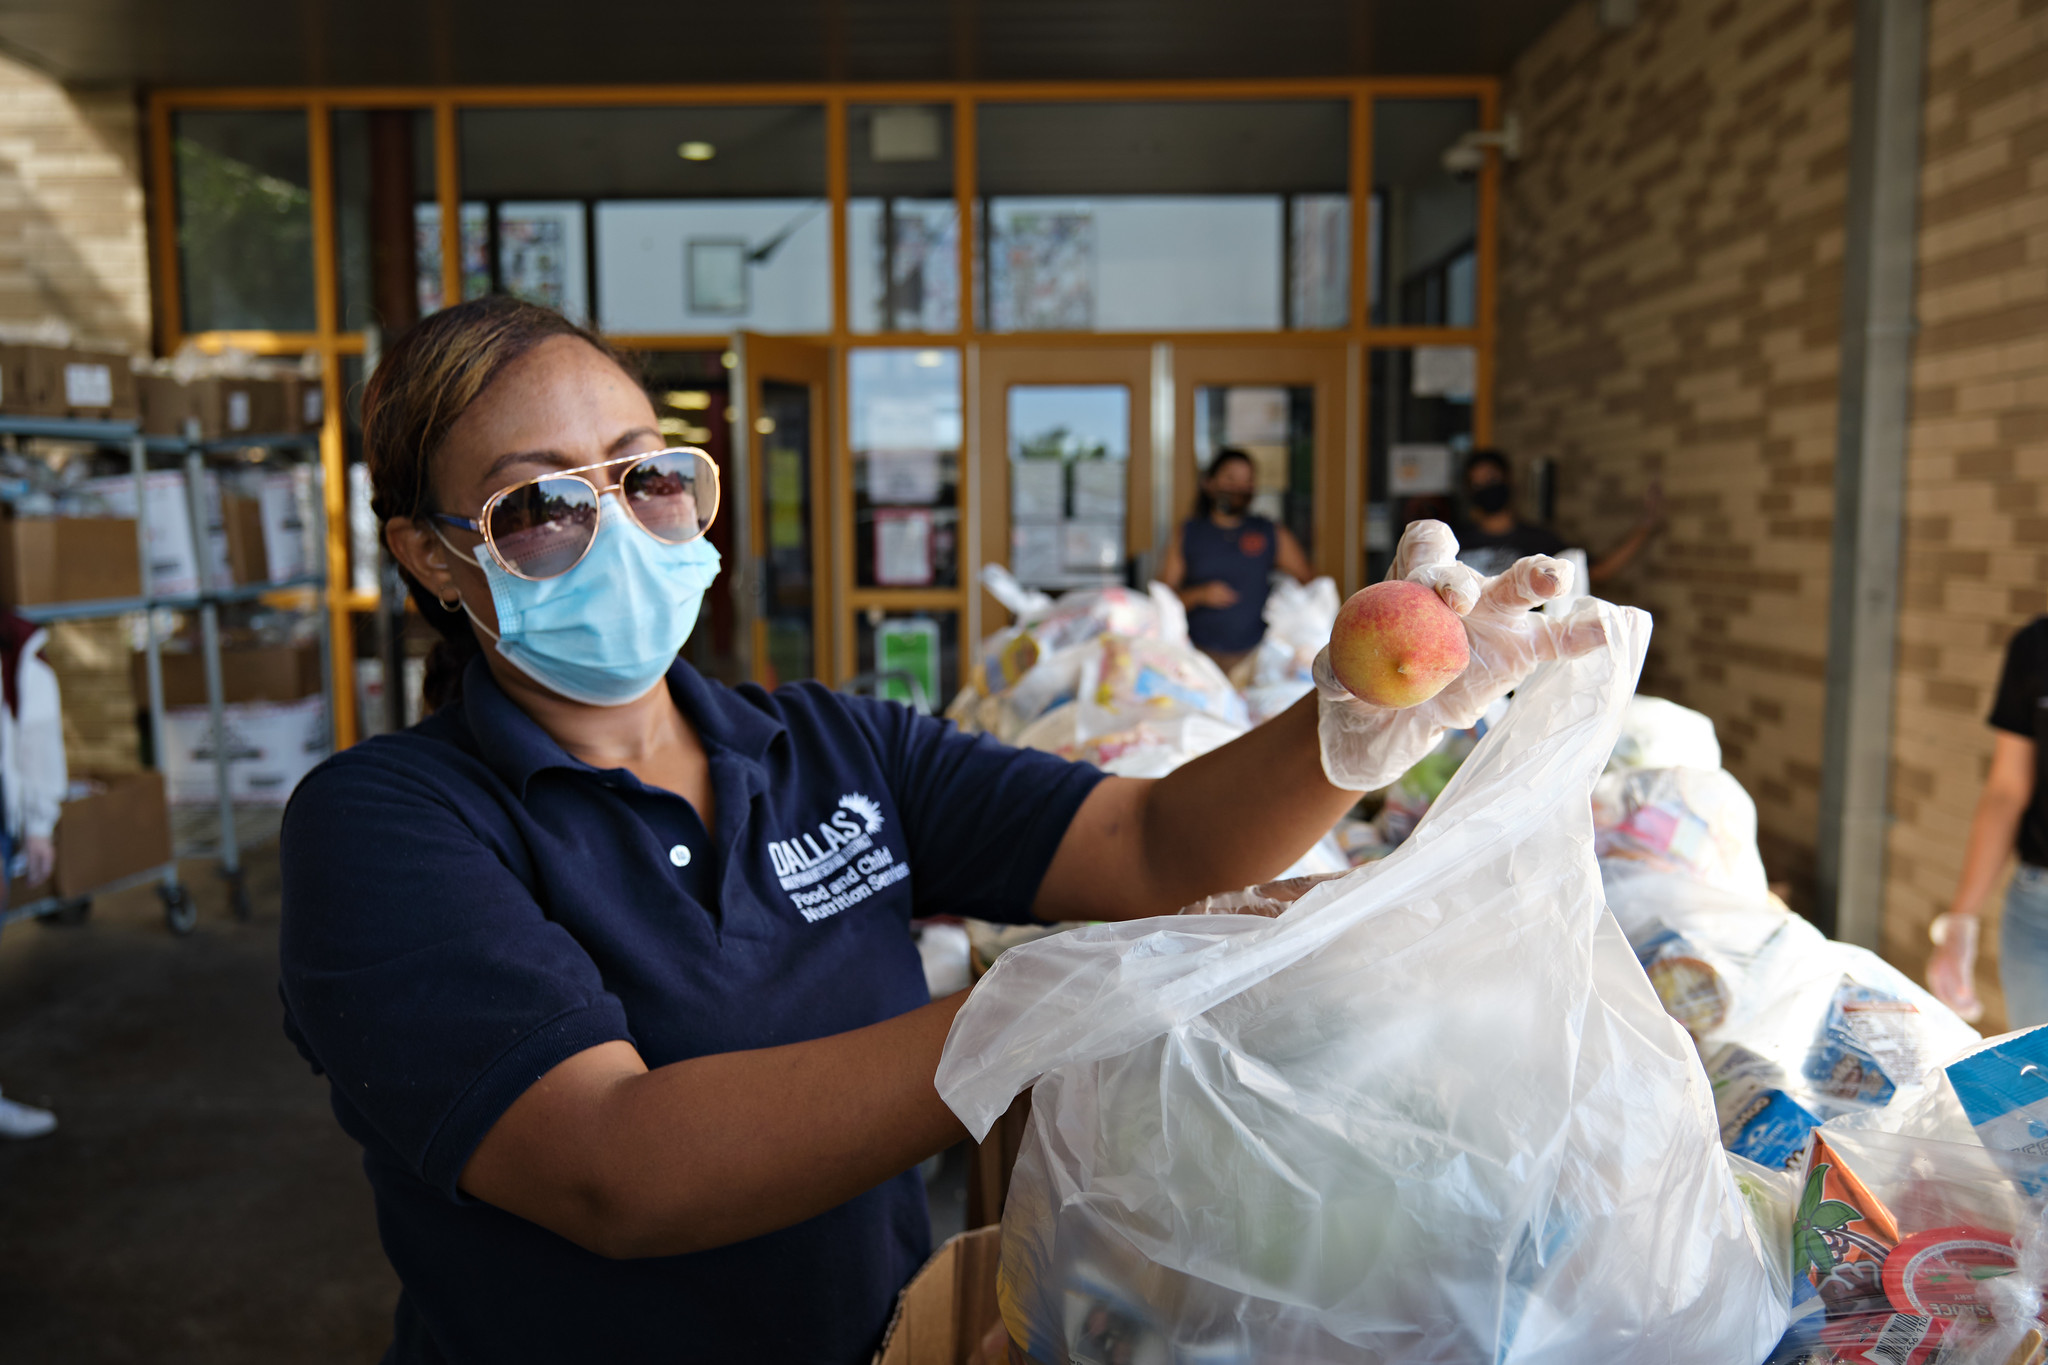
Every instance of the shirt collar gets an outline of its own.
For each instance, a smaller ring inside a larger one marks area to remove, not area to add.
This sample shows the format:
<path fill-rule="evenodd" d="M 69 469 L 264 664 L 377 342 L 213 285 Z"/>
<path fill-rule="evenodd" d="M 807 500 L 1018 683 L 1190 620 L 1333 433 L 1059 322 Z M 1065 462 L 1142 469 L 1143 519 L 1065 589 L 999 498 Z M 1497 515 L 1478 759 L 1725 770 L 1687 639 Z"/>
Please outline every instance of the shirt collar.
<path fill-rule="evenodd" d="M 523 799 L 532 776 L 544 769 L 560 767 L 589 772 L 598 770 L 571 755 L 500 689 L 481 655 L 470 662 L 463 675 L 462 702 L 470 735 L 482 757 Z M 679 657 L 667 672 L 667 684 L 686 718 L 690 720 L 711 757 L 727 753 L 758 763 L 785 728 L 781 722 L 734 691 L 709 682 Z"/>

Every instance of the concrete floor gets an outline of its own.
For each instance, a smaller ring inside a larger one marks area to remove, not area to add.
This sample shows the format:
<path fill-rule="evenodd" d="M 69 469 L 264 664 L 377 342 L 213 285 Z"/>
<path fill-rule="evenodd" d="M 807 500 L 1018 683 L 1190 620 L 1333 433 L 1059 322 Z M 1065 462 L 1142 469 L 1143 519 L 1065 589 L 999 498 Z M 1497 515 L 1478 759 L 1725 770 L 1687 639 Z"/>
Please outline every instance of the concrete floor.
<path fill-rule="evenodd" d="M 231 919 L 217 880 L 203 864 L 187 868 L 202 916 L 193 936 L 176 940 L 165 930 L 152 889 L 101 900 L 83 925 L 20 924 L 0 932 L 0 1090 L 59 1113 L 58 1132 L 35 1141 L 0 1142 L 0 1360 L 15 1365 L 127 1363 L 214 1365 L 377 1362 L 388 1342 L 397 1283 L 381 1252 L 358 1152 L 329 1114 L 325 1082 L 312 1074 L 282 1034 L 276 989 L 277 882 L 274 858 L 257 855 L 249 867 L 255 918 L 246 926 Z"/>
<path fill-rule="evenodd" d="M 55 1109 L 61 1126 L 48 1138 L 0 1143 L 0 1361 L 10 1365 L 275 1365 L 375 1363 L 388 1344 L 398 1285 L 381 1251 L 357 1149 L 331 1118 L 325 1081 L 313 1075 L 282 1034 L 275 982 L 278 899 L 274 850 L 250 858 L 251 923 L 237 924 L 208 865 L 189 864 L 185 873 L 200 902 L 200 926 L 188 939 L 170 936 L 151 888 L 101 900 L 83 925 L 19 924 L 0 932 L 0 1087 L 9 1096 Z M 928 1167 L 936 1240 L 959 1231 L 965 1219 L 966 1147 Z"/>

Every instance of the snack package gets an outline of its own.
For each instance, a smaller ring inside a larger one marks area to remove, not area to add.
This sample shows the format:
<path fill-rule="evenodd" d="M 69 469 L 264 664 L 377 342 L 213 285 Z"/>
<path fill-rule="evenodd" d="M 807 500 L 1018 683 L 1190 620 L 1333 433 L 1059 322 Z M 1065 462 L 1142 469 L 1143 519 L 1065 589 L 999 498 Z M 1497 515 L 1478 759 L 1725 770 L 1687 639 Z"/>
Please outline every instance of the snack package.
<path fill-rule="evenodd" d="M 1724 1023 L 1731 1001 L 1729 991 L 1720 974 L 1682 934 L 1664 928 L 1636 948 L 1637 956 L 1667 1013 L 1677 1020 L 1696 1039 Z"/>
<path fill-rule="evenodd" d="M 2048 1159 L 2048 1025 L 1993 1038 L 1985 1047 L 1951 1063 L 1944 1070 L 1974 1131 L 1988 1149 L 2017 1153 L 2032 1160 Z M 2048 1195 L 2048 1187 L 2029 1186 L 2029 1194 Z"/>
<path fill-rule="evenodd" d="M 1034 1101 L 1004 1213 L 999 1298 L 1012 1339 L 1046 1365 L 1087 1358 L 1379 1365 L 1755 1365 L 1784 1331 L 1786 1287 L 1723 1150 L 1692 1041 L 1661 1009 L 1631 950 L 1601 905 L 1589 800 L 1648 641 L 1646 615 L 1592 601 L 1607 648 L 1537 670 L 1402 847 L 1379 862 L 1314 885 L 1275 913 L 1216 913 L 1097 926 L 1007 951 L 956 1019 L 935 1082 L 971 1133 L 985 1133 L 1026 1085 Z"/>
<path fill-rule="evenodd" d="M 1855 1104 L 1882 1105 L 1890 1101 L 1902 1083 L 1916 1083 L 1928 1070 L 1917 1004 L 1860 982 L 1845 974 L 1837 987 L 1805 1065 L 1805 1077 L 1822 1095 Z"/>
<path fill-rule="evenodd" d="M 1731 1152 L 1768 1169 L 1783 1170 L 1804 1159 L 1808 1136 L 1822 1121 L 1795 1098 L 1784 1072 L 1767 1059 L 1736 1044 L 1726 1044 L 1705 1065 L 1725 1146 Z"/>
<path fill-rule="evenodd" d="M 1791 1230 L 1796 1300 L 1792 1328 L 1769 1359 L 1775 1365 L 2003 1365 L 2037 1325 L 2044 1268 L 2041 1204 L 2024 1194 L 2012 1165 L 1986 1149 L 1883 1133 L 1821 1129 L 1811 1138 Z"/>

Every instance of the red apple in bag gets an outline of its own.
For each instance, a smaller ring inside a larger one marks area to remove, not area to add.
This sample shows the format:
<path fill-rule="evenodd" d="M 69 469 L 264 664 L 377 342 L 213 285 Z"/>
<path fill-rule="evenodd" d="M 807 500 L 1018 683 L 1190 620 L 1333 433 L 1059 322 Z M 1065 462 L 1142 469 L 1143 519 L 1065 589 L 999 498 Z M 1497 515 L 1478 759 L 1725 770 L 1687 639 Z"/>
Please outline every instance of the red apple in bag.
<path fill-rule="evenodd" d="M 1387 708 L 1406 708 L 1428 700 L 1463 672 L 1469 661 L 1468 641 L 1462 620 L 1432 589 L 1403 579 L 1370 585 L 1347 600 L 1338 613 L 1329 644 L 1330 665 L 1336 680 L 1360 699 Z"/>

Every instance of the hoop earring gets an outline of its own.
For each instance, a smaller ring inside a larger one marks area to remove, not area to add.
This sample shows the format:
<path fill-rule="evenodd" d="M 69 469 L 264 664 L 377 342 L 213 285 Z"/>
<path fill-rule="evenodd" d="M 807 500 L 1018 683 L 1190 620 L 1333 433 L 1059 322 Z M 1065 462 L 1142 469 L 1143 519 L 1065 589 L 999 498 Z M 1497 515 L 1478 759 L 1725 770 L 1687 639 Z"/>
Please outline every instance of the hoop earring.
<path fill-rule="evenodd" d="M 438 600 L 444 611 L 452 613 L 460 610 L 461 600 L 459 591 L 449 596 Z"/>

